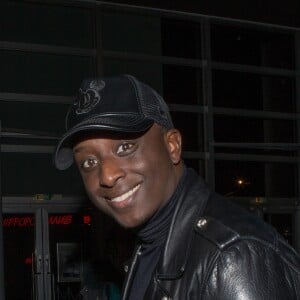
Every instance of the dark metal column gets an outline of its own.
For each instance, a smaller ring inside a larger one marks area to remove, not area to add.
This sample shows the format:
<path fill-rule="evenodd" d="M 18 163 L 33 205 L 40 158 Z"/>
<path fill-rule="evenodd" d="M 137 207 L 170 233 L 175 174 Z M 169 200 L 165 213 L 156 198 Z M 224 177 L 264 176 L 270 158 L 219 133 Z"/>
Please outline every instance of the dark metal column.
<path fill-rule="evenodd" d="M 35 294 L 35 300 L 52 300 L 52 289 L 51 291 L 52 283 L 52 279 L 50 259 L 49 242 L 48 217 L 48 212 L 42 208 L 38 208 L 35 214 L 35 237 L 34 272 Z"/>
<path fill-rule="evenodd" d="M 299 206 L 297 207 L 296 207 L 293 215 L 294 219 L 293 225 L 293 245 L 297 252 L 300 253 L 300 206 Z"/>
<path fill-rule="evenodd" d="M 2 218 L 2 196 L 1 181 L 2 183 L 1 176 L 1 152 L 2 154 L 1 147 L 1 143 L 2 131 L 1 120 L 0 123 L 0 299 L 5 299 L 4 277 L 4 252 L 3 237 Z"/>
<path fill-rule="evenodd" d="M 215 157 L 213 141 L 214 141 L 214 121 L 213 110 L 212 77 L 211 45 L 210 28 L 210 22 L 208 18 L 204 18 L 202 22 L 202 60 L 203 64 L 202 69 L 203 73 L 203 85 L 204 119 L 204 140 L 205 162 L 205 178 L 208 183 L 212 189 L 215 189 Z"/>
<path fill-rule="evenodd" d="M 296 250 L 300 253 L 300 162 L 298 162 L 297 167 L 297 175 L 295 179 L 296 180 L 297 192 L 297 204 L 296 202 L 297 207 L 295 208 L 294 217 L 294 226 L 292 230 L 293 234 L 293 243 Z M 298 32 L 296 33 L 295 34 L 295 48 L 296 70 L 299 74 L 300 66 L 300 33 Z M 296 111 L 298 115 L 300 112 L 300 77 L 299 75 L 295 77 L 296 95 Z M 298 117 L 296 122 L 297 130 L 297 143 L 300 143 L 300 121 Z M 298 151 L 297 155 L 299 160 L 300 152 L 300 151 Z"/>

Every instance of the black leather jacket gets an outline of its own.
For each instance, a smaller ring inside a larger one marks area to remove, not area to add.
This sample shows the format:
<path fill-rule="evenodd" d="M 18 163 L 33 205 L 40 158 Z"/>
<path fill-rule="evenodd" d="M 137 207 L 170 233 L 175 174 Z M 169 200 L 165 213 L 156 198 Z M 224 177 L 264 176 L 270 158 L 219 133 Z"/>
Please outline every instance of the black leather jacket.
<path fill-rule="evenodd" d="M 170 299 L 185 300 L 192 299 L 196 300 L 207 299 L 230 300 L 267 300 L 300 299 L 300 258 L 296 253 L 281 237 L 274 229 L 247 211 L 232 204 L 222 197 L 211 192 L 201 178 L 189 169 L 187 179 L 176 208 L 165 245 L 159 262 L 146 292 L 144 299 Z M 134 274 L 134 260 L 129 269 L 123 292 L 123 299 L 128 299 L 128 291 L 131 279 Z"/>

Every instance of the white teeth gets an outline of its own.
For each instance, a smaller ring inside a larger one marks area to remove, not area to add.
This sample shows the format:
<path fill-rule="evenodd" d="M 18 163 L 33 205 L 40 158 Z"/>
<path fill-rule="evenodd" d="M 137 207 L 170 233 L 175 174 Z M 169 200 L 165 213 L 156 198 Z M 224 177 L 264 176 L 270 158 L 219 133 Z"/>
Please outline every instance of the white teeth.
<path fill-rule="evenodd" d="M 112 202 L 120 202 L 126 199 L 132 195 L 133 193 L 137 191 L 140 186 L 140 184 L 136 186 L 131 190 L 122 195 L 111 199 Z"/>

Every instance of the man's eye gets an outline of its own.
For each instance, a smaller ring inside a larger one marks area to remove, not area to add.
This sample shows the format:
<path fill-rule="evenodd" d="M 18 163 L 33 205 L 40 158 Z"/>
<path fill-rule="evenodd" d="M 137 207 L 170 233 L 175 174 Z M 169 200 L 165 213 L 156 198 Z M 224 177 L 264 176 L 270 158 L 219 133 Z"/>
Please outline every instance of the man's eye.
<path fill-rule="evenodd" d="M 93 158 L 89 158 L 85 160 L 84 160 L 81 165 L 83 169 L 89 169 L 97 165 L 98 163 L 97 159 Z"/>
<path fill-rule="evenodd" d="M 120 155 L 124 154 L 124 155 L 130 152 L 131 152 L 132 148 L 133 148 L 134 144 L 130 143 L 122 143 L 124 144 L 119 145 L 117 149 L 116 153 Z"/>

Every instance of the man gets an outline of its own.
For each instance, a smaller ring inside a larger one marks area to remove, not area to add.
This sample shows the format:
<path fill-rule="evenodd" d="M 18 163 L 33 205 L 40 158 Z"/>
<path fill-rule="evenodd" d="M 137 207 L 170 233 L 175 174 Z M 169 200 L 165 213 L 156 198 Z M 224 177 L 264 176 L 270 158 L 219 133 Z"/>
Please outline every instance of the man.
<path fill-rule="evenodd" d="M 83 81 L 75 102 L 70 109 L 66 118 L 66 133 L 59 142 L 55 155 L 55 163 L 58 169 L 66 169 L 75 161 L 81 174 L 88 196 L 95 205 L 126 228 L 135 228 L 137 232 L 137 245 L 131 263 L 127 268 L 127 277 L 124 284 L 123 299 L 137 300 L 146 299 L 212 299 L 231 300 L 300 299 L 300 259 L 293 249 L 287 245 L 275 230 L 241 208 L 237 207 L 211 191 L 200 177 L 193 171 L 185 167 L 181 157 L 181 135 L 174 127 L 166 104 L 156 91 L 129 75 L 106 78 Z"/>

